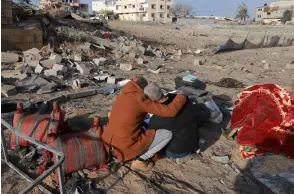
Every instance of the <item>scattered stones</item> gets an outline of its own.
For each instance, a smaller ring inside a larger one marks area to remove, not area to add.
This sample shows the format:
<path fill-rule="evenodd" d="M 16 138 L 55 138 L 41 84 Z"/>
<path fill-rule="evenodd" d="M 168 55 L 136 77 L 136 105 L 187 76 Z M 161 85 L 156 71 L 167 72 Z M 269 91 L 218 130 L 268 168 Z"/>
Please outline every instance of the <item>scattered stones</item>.
<path fill-rule="evenodd" d="M 56 54 L 52 54 L 50 55 L 50 59 L 56 60 L 54 61 L 57 63 L 61 63 L 62 59 L 62 57 L 60 55 Z"/>
<path fill-rule="evenodd" d="M 53 82 L 50 83 L 44 86 L 37 91 L 37 94 L 47 94 L 52 92 L 56 90 L 57 86 L 57 84 Z"/>
<path fill-rule="evenodd" d="M 131 71 L 133 68 L 131 64 L 122 63 L 121 65 L 120 63 L 120 69 L 124 71 Z"/>
<path fill-rule="evenodd" d="M 39 74 L 43 73 L 44 69 L 39 63 L 35 69 L 35 73 Z"/>
<path fill-rule="evenodd" d="M 17 94 L 17 91 L 15 86 L 9 85 L 1 85 L 1 95 L 4 95 L 6 97 L 12 96 Z"/>
<path fill-rule="evenodd" d="M 137 54 L 135 53 L 137 52 L 130 52 L 129 55 L 130 60 L 131 59 L 135 59 Z"/>
<path fill-rule="evenodd" d="M 202 54 L 204 52 L 200 49 L 197 50 L 193 52 L 196 54 Z"/>
<path fill-rule="evenodd" d="M 123 42 L 127 40 L 123 37 L 121 36 L 120 36 L 116 39 L 120 42 Z"/>
<path fill-rule="evenodd" d="M 75 62 L 77 70 L 82 74 L 85 75 L 89 75 L 90 73 L 90 69 L 86 66 L 87 65 L 83 63 L 79 63 Z"/>
<path fill-rule="evenodd" d="M 144 63 L 144 62 L 143 58 L 138 58 L 137 61 L 138 66 L 139 65 L 143 65 Z"/>
<path fill-rule="evenodd" d="M 267 70 L 270 68 L 270 64 L 268 63 L 264 63 L 264 69 Z"/>
<path fill-rule="evenodd" d="M 201 60 L 195 59 L 194 61 L 194 65 L 198 66 L 199 65 L 203 65 L 203 62 Z"/>
<path fill-rule="evenodd" d="M 148 69 L 147 71 L 157 75 L 158 74 L 160 73 L 161 69 L 162 68 L 158 68 L 157 70 Z"/>

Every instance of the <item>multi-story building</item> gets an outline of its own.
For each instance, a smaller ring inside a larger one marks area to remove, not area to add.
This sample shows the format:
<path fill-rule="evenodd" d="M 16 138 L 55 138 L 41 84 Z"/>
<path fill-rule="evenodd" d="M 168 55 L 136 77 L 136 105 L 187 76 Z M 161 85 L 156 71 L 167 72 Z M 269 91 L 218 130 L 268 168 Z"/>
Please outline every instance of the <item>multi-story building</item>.
<path fill-rule="evenodd" d="M 282 17 L 283 17 L 283 13 L 287 10 L 294 12 L 293 7 L 294 9 L 294 0 L 280 0 L 282 1 L 274 2 L 273 2 L 269 4 L 264 4 L 264 6 L 257 7 L 255 11 L 255 21 L 260 22 L 266 23 L 273 22 L 280 22 Z"/>
<path fill-rule="evenodd" d="M 98 13 L 99 13 L 104 10 L 107 11 L 111 11 L 115 12 L 116 10 L 116 0 L 93 0 L 92 3 L 92 8 L 93 12 Z"/>
<path fill-rule="evenodd" d="M 119 19 L 123 20 L 134 21 L 146 21 L 167 22 L 171 22 L 172 18 L 171 19 L 172 0 L 117 0 L 116 5 L 116 13 L 119 14 Z"/>

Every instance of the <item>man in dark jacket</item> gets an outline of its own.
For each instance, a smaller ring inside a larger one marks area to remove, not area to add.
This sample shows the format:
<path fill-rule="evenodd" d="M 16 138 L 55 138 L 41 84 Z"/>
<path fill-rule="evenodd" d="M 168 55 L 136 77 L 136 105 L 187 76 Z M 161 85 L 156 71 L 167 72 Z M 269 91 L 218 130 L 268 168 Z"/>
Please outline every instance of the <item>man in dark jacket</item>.
<path fill-rule="evenodd" d="M 179 113 L 174 117 L 162 117 L 154 115 L 151 118 L 147 129 L 159 129 L 163 128 L 169 130 L 173 133 L 173 137 L 169 144 L 167 145 L 166 150 L 166 154 L 169 158 L 176 159 L 177 162 L 181 163 L 187 160 L 195 158 L 197 154 L 191 154 L 199 149 L 199 133 L 198 129 L 199 125 L 203 125 L 210 117 L 210 112 L 208 108 L 203 104 L 197 104 L 187 99 L 186 103 Z M 144 89 L 144 93 L 149 96 L 149 98 L 153 100 L 161 103 L 167 105 L 172 102 L 176 95 L 174 94 L 169 94 L 166 96 L 163 95 L 160 88 L 154 83 L 150 91 L 148 86 Z M 181 158 L 180 160 L 177 158 Z"/>

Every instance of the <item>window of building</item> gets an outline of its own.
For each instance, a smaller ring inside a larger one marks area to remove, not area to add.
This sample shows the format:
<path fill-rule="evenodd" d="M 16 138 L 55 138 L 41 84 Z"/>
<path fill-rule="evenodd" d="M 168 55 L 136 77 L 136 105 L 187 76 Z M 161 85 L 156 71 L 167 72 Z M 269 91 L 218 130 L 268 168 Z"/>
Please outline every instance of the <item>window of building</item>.
<path fill-rule="evenodd" d="M 164 16 L 161 12 L 160 17 L 161 18 L 165 17 Z"/>
<path fill-rule="evenodd" d="M 170 18 L 170 14 L 167 14 L 167 18 Z"/>
<path fill-rule="evenodd" d="M 135 5 L 133 5 L 133 8 L 135 8 Z"/>
<path fill-rule="evenodd" d="M 132 5 L 130 4 L 128 4 L 128 8 L 131 8 Z"/>
<path fill-rule="evenodd" d="M 160 5 L 160 9 L 164 9 L 164 5 Z"/>
<path fill-rule="evenodd" d="M 261 15 L 256 16 L 259 18 L 261 18 Z"/>
<path fill-rule="evenodd" d="M 146 14 L 143 14 L 143 17 L 146 17 Z"/>
<path fill-rule="evenodd" d="M 167 10 L 170 10 L 171 6 L 169 4 L 167 7 Z"/>
<path fill-rule="evenodd" d="M 127 9 L 127 6 L 125 4 L 124 8 Z"/>
<path fill-rule="evenodd" d="M 153 18 L 155 18 L 155 13 L 152 13 L 151 16 Z"/>
<path fill-rule="evenodd" d="M 272 13 L 268 12 L 267 11 L 267 15 L 270 15 Z"/>
<path fill-rule="evenodd" d="M 152 9 L 156 9 L 156 5 L 154 4 L 152 4 L 151 7 Z"/>
<path fill-rule="evenodd" d="M 258 11 L 262 11 L 262 8 L 259 8 Z"/>

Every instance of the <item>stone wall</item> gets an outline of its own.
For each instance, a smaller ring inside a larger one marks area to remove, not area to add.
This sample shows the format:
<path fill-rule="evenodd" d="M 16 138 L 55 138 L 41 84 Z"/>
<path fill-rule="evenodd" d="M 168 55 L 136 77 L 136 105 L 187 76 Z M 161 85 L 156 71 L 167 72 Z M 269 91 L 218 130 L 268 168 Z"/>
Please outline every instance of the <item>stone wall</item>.
<path fill-rule="evenodd" d="M 12 24 L 13 22 L 12 12 L 11 5 L 11 0 L 1 0 L 1 24 Z"/>
<path fill-rule="evenodd" d="M 27 29 L 10 26 L 8 27 L 2 27 L 1 32 L 2 43 L 8 44 L 12 46 L 16 49 L 19 50 L 26 50 L 32 48 L 38 48 L 38 49 L 42 48 L 43 44 L 43 34 L 41 29 L 37 28 Z"/>

